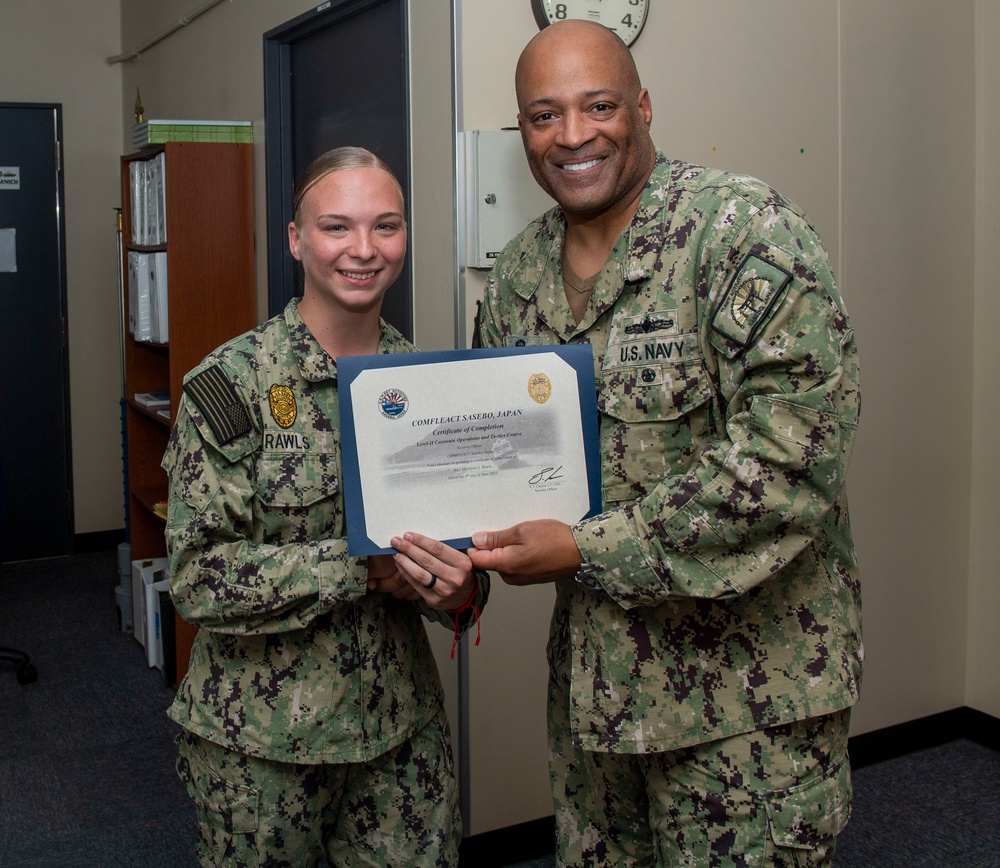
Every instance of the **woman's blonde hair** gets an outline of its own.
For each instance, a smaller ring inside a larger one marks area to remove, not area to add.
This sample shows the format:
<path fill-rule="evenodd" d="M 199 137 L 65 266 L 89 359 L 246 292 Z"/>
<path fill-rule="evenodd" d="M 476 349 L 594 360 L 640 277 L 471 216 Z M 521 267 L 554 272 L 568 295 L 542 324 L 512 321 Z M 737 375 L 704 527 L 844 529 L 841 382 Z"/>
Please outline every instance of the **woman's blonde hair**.
<path fill-rule="evenodd" d="M 387 173 L 393 181 L 400 194 L 401 199 L 405 202 L 405 197 L 400 183 L 394 172 L 383 160 L 367 149 L 356 146 L 342 146 L 325 152 L 311 162 L 300 178 L 293 197 L 293 220 L 298 223 L 301 206 L 305 196 L 314 185 L 329 175 L 342 170 L 364 168 L 377 168 Z"/>

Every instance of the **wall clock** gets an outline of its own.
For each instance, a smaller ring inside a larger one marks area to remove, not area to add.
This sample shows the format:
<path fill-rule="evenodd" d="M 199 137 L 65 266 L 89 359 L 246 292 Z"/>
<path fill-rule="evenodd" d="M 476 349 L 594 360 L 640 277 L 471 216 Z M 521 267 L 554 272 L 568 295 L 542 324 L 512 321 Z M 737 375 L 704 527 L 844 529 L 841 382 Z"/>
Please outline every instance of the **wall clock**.
<path fill-rule="evenodd" d="M 641 31 L 646 19 L 649 0 L 562 0 L 558 3 L 553 0 L 531 0 L 532 11 L 540 29 L 560 20 L 571 19 L 590 20 L 602 24 L 615 32 L 629 46 L 633 44 Z"/>

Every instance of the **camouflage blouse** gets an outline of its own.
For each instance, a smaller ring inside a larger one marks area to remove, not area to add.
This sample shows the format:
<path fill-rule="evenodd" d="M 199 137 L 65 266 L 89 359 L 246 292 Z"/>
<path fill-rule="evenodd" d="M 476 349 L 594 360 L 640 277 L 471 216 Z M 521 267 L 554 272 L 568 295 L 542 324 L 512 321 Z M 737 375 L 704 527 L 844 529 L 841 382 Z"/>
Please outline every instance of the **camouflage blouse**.
<path fill-rule="evenodd" d="M 454 626 L 450 615 L 366 589 L 366 559 L 348 557 L 341 475 L 339 408 L 335 361 L 315 342 L 292 300 L 283 314 L 219 348 L 188 376 L 163 465 L 171 480 L 167 532 L 172 597 L 182 618 L 199 627 L 188 670 L 169 713 L 185 729 L 239 751 L 280 761 L 304 763 L 365 761 L 399 744 L 423 726 L 442 706 L 442 688 L 420 615 Z M 379 352 L 410 352 L 414 348 L 383 321 Z M 483 607 L 489 586 L 480 579 L 478 609 Z"/>
<path fill-rule="evenodd" d="M 548 652 L 552 675 L 570 688 L 573 737 L 585 749 L 633 753 L 671 749 L 842 709 L 858 698 L 863 655 L 860 627 L 860 588 L 844 483 L 861 406 L 855 337 L 821 241 L 795 206 L 758 180 L 666 159 L 660 152 L 635 216 L 599 274 L 589 307 L 577 325 L 566 301 L 559 269 L 565 221 L 557 207 L 535 221 L 500 254 L 488 282 L 477 336 L 482 346 L 590 342 L 595 352 L 604 512 L 572 528 L 584 561 L 596 567 L 592 575 L 559 583 Z"/>

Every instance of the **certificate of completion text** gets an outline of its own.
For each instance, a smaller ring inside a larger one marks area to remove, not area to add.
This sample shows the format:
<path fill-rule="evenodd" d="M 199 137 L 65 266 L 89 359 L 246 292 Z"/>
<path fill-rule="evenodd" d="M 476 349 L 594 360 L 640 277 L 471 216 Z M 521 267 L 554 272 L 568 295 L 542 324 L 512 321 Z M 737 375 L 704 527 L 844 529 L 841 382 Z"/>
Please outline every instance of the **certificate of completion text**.
<path fill-rule="evenodd" d="M 588 345 L 347 357 L 337 360 L 342 414 L 344 482 L 350 555 L 355 556 L 390 550 L 390 538 L 411 530 L 464 548 L 474 531 L 501 529 L 529 519 L 552 518 L 571 524 L 600 510 L 600 486 L 592 347 Z"/>

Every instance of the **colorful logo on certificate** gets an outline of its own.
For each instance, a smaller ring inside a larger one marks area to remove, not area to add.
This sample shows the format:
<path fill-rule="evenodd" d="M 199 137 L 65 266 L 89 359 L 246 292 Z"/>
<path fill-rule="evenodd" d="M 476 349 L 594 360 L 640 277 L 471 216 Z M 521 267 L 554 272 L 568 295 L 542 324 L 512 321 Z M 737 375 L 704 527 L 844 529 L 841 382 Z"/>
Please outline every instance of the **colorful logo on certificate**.
<path fill-rule="evenodd" d="M 542 373 L 531 374 L 528 383 L 528 392 L 531 398 L 538 404 L 544 404 L 552 394 L 552 384 L 546 374 Z"/>
<path fill-rule="evenodd" d="M 401 390 L 395 389 L 387 389 L 380 395 L 378 400 L 380 412 L 387 418 L 394 419 L 402 417 L 407 411 L 409 402 L 407 396 Z"/>

